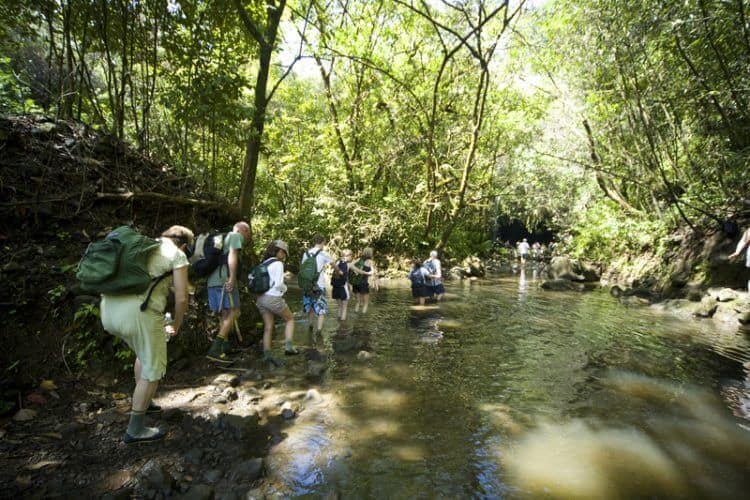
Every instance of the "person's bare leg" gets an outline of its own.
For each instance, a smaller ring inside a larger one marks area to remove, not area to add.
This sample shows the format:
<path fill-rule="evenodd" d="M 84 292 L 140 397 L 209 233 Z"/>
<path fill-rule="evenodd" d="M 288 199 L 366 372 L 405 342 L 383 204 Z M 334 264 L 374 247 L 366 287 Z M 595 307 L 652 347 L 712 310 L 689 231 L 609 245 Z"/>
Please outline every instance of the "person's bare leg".
<path fill-rule="evenodd" d="M 298 354 L 298 351 L 294 347 L 293 343 L 294 325 L 294 318 L 291 310 L 287 307 L 281 314 L 282 319 L 284 319 L 285 323 L 284 333 L 285 339 L 285 354 L 289 355 L 292 354 Z"/>
<path fill-rule="evenodd" d="M 365 313 L 366 313 L 369 305 L 369 301 L 370 297 L 369 294 L 362 294 L 363 300 L 363 307 L 362 312 Z"/>
<path fill-rule="evenodd" d="M 221 313 L 220 328 L 218 335 L 221 339 L 228 340 L 229 338 L 229 334 L 233 326 L 235 309 L 223 309 Z"/>
<path fill-rule="evenodd" d="M 341 300 L 339 301 L 340 305 L 340 317 L 342 321 L 346 320 L 348 305 L 348 300 Z"/>
<path fill-rule="evenodd" d="M 264 325 L 263 342 L 263 348 L 264 354 L 268 352 L 270 356 L 271 349 L 272 339 L 272 333 L 274 325 L 274 315 L 267 311 L 262 311 L 262 317 Z"/>

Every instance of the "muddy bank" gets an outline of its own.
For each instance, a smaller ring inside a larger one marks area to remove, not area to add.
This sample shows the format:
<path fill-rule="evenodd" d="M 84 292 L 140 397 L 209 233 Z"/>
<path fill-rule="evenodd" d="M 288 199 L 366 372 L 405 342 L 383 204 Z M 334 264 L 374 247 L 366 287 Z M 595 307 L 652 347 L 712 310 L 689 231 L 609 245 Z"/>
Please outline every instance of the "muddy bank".
<path fill-rule="evenodd" d="M 327 355 L 315 349 L 309 349 L 299 356 L 286 358 L 286 366 L 270 369 L 250 350 L 239 353 L 236 364 L 228 368 L 209 365 L 203 357 L 193 357 L 180 369 L 170 368 L 154 399 L 164 410 L 149 417 L 151 423 L 168 430 L 164 441 L 128 446 L 119 441 L 127 424 L 132 384 L 129 379 L 110 379 L 54 380 L 35 390 L 23 418 L 8 422 L 0 432 L 0 485 L 5 495 L 46 498 L 105 496 L 109 498 L 160 498 L 183 494 L 190 498 L 244 498 L 248 495 L 289 495 L 284 479 L 286 444 L 309 423 L 325 421 L 332 407 L 331 397 L 318 383 Z"/>

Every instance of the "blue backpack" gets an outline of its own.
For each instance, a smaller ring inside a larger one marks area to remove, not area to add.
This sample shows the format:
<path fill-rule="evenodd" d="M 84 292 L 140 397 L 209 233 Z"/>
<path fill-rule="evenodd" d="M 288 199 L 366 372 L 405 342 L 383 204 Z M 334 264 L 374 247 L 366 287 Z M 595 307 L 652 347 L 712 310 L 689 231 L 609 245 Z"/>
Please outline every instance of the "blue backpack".
<path fill-rule="evenodd" d="M 412 270 L 409 275 L 409 279 L 410 279 L 412 287 L 419 287 L 425 285 L 425 276 L 422 271 L 425 267 L 420 267 L 420 268 Z"/>

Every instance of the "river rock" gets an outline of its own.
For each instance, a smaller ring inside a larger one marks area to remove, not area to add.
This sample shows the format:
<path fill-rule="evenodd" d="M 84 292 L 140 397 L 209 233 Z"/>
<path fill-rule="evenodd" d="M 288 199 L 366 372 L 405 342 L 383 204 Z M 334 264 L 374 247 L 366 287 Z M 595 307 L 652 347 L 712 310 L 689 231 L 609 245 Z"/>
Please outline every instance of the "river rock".
<path fill-rule="evenodd" d="M 694 317 L 695 308 L 700 304 L 684 299 L 669 299 L 653 305 L 654 309 L 660 310 L 686 319 Z"/>
<path fill-rule="evenodd" d="M 249 483 L 255 481 L 261 477 L 263 470 L 263 458 L 253 458 L 251 459 L 245 460 L 235 465 L 232 469 L 230 475 L 231 479 L 236 482 L 241 483 L 245 482 Z"/>
<path fill-rule="evenodd" d="M 232 387 L 228 387 L 222 392 L 222 396 L 227 399 L 225 400 L 232 401 L 236 401 L 238 398 L 238 394 L 236 390 Z"/>
<path fill-rule="evenodd" d="M 579 282 L 575 282 L 565 279 L 554 279 L 550 280 L 546 280 L 542 282 L 541 287 L 546 290 L 555 291 L 583 291 L 585 288 L 584 284 Z"/>
<path fill-rule="evenodd" d="M 713 296 L 707 295 L 702 298 L 701 302 L 696 305 L 693 310 L 693 314 L 697 317 L 704 318 L 709 318 L 713 316 L 718 306 L 718 301 Z"/>
<path fill-rule="evenodd" d="M 281 415 L 284 420 L 289 420 L 294 419 L 297 415 L 297 411 L 290 402 L 285 402 L 282 406 L 281 411 Z"/>
<path fill-rule="evenodd" d="M 718 322 L 730 325 L 739 325 L 739 316 L 732 303 L 730 302 L 720 302 L 717 307 L 716 311 L 712 317 L 713 320 Z"/>
<path fill-rule="evenodd" d="M 601 269 L 593 264 L 585 262 L 578 262 L 579 266 L 575 266 L 575 270 L 579 275 L 583 276 L 584 281 L 589 282 L 596 282 L 600 281 L 601 277 Z"/>
<path fill-rule="evenodd" d="M 202 459 L 204 455 L 204 451 L 199 448 L 191 448 L 184 456 L 186 462 L 192 464 L 196 465 L 200 464 Z"/>
<path fill-rule="evenodd" d="M 553 280 L 586 281 L 585 280 L 584 276 L 575 272 L 574 269 L 574 262 L 567 257 L 560 256 L 552 257 L 548 271 L 549 277 Z"/>
<path fill-rule="evenodd" d="M 485 268 L 484 264 L 482 260 L 475 256 L 471 256 L 463 259 L 461 266 L 464 272 L 465 276 L 474 277 L 481 277 L 485 275 Z"/>
<path fill-rule="evenodd" d="M 372 358 L 373 358 L 373 354 L 370 352 L 363 350 L 357 354 L 357 359 L 362 360 L 368 360 Z"/>
<path fill-rule="evenodd" d="M 220 416 L 218 422 L 218 427 L 234 436 L 235 438 L 240 440 L 249 437 L 258 431 L 259 427 L 259 415 L 253 411 L 245 415 L 229 414 L 225 413 Z"/>
<path fill-rule="evenodd" d="M 217 469 L 210 469 L 205 471 L 203 475 L 203 479 L 209 484 L 213 484 L 221 480 L 224 474 L 223 470 Z"/>
<path fill-rule="evenodd" d="M 212 384 L 218 386 L 227 386 L 236 387 L 240 382 L 239 376 L 233 374 L 227 373 L 223 373 L 213 379 Z"/>
<path fill-rule="evenodd" d="M 448 276 L 452 279 L 458 280 L 462 280 L 467 276 L 465 272 L 461 267 L 455 266 L 450 269 Z"/>
<path fill-rule="evenodd" d="M 141 467 L 136 476 L 138 481 L 143 489 L 153 489 L 168 494 L 172 491 L 175 485 L 175 480 L 161 463 L 156 459 L 150 459 Z"/>
<path fill-rule="evenodd" d="M 646 299 L 636 296 L 623 296 L 618 299 L 621 304 L 628 306 L 642 306 L 649 305 L 650 301 Z"/>
<path fill-rule="evenodd" d="M 182 497 L 183 500 L 212 500 L 214 497 L 214 488 L 209 485 L 198 484 L 190 486 L 186 493 Z"/>
<path fill-rule="evenodd" d="M 321 395 L 317 389 L 309 389 L 306 394 L 305 396 L 305 400 L 310 403 L 316 404 L 322 402 L 323 399 Z"/>
<path fill-rule="evenodd" d="M 314 361 L 308 361 L 307 366 L 307 370 L 306 372 L 307 376 L 315 378 L 320 377 L 327 368 L 327 366 L 325 363 Z"/>

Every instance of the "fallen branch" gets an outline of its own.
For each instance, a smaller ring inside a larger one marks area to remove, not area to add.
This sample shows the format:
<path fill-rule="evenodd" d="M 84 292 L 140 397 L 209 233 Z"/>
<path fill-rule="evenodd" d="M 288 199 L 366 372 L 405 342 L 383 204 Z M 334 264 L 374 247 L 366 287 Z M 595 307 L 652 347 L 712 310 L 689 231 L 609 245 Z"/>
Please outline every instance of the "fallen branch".
<path fill-rule="evenodd" d="M 97 193 L 97 199 L 139 200 L 151 200 L 162 201 L 177 204 L 199 206 L 207 208 L 214 208 L 231 212 L 238 210 L 226 204 L 227 203 L 199 199 L 168 195 L 160 193 L 150 192 L 126 192 L 124 193 Z"/>

